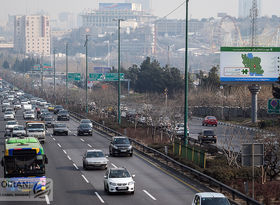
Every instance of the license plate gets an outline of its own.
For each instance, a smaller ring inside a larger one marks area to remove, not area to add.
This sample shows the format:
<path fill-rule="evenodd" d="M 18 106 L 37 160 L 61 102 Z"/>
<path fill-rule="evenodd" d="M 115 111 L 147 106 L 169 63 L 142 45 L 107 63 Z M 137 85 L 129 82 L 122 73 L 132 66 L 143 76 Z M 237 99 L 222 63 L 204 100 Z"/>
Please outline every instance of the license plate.
<path fill-rule="evenodd" d="M 124 187 L 118 187 L 119 190 L 126 190 L 128 188 Z"/>
<path fill-rule="evenodd" d="M 121 150 L 121 152 L 126 152 L 126 150 Z"/>

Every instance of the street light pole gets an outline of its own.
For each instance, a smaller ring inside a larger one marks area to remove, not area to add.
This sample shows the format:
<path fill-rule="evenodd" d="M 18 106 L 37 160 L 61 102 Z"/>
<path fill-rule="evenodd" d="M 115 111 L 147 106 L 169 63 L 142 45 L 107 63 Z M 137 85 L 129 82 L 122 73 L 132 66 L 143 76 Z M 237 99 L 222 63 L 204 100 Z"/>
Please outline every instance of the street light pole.
<path fill-rule="evenodd" d="M 119 84 L 121 83 L 120 80 L 120 25 L 121 19 L 118 19 L 118 123 L 120 126 L 121 122 L 121 118 L 120 103 L 121 85 Z"/>
<path fill-rule="evenodd" d="M 86 77 L 85 81 L 87 82 L 85 82 L 86 86 L 86 113 L 88 113 L 88 35 L 87 33 L 86 38 L 85 45 L 84 45 L 86 49 Z"/>
<path fill-rule="evenodd" d="M 184 116 L 184 135 L 185 145 L 189 144 L 188 143 L 187 133 L 188 123 L 188 6 L 189 0 L 186 0 L 186 22 L 185 45 L 185 95 Z"/>
<path fill-rule="evenodd" d="M 55 102 L 56 104 L 56 94 L 55 96 L 56 90 L 56 64 L 55 63 L 56 59 L 55 58 L 56 51 L 54 48 L 53 52 L 54 58 L 54 72 L 53 70 L 54 74 L 53 78 L 54 84 L 54 93 L 53 94 Z"/>
<path fill-rule="evenodd" d="M 66 43 L 66 104 L 68 107 L 68 43 Z"/>

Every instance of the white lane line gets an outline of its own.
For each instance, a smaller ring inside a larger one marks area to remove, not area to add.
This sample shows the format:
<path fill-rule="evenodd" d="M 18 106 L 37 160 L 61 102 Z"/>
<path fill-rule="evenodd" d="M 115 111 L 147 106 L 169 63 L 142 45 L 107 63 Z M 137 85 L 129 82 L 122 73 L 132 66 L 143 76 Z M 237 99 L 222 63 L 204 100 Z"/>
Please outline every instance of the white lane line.
<path fill-rule="evenodd" d="M 53 138 L 54 141 L 57 139 Z"/>
<path fill-rule="evenodd" d="M 87 144 L 88 146 L 92 148 L 93 147 L 89 144 Z"/>
<path fill-rule="evenodd" d="M 144 190 L 143 191 L 144 193 L 148 195 L 151 199 L 156 200 L 156 198 L 151 195 L 148 191 Z"/>
<path fill-rule="evenodd" d="M 47 204 L 50 204 L 50 201 L 48 195 L 45 195 L 45 199 Z"/>
<path fill-rule="evenodd" d="M 103 199 L 101 197 L 96 191 L 95 193 L 97 197 L 98 197 L 101 202 L 101 203 L 105 203 Z"/>
<path fill-rule="evenodd" d="M 73 166 L 78 170 L 79 169 L 75 163 L 73 163 Z"/>
<path fill-rule="evenodd" d="M 114 168 L 118 168 L 117 167 L 115 164 L 111 163 L 111 164 Z"/>
<path fill-rule="evenodd" d="M 90 183 L 89 182 L 85 176 L 83 175 L 81 175 L 84 179 L 86 182 L 86 183 Z"/>
<path fill-rule="evenodd" d="M 58 142 L 57 144 L 61 149 L 61 146 Z"/>
<path fill-rule="evenodd" d="M 64 150 L 62 151 L 66 154 L 68 153 Z"/>
<path fill-rule="evenodd" d="M 70 156 L 67 155 L 68 159 L 71 160 Z"/>
<path fill-rule="evenodd" d="M 81 141 L 84 142 L 84 139 L 80 138 Z"/>

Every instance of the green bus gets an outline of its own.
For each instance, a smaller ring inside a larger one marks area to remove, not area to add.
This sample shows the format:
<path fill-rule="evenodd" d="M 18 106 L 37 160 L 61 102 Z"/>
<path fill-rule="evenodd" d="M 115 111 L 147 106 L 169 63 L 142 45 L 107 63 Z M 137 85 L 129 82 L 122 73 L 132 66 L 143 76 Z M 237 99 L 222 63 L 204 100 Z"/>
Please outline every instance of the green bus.
<path fill-rule="evenodd" d="M 33 137 L 26 137 L 24 138 L 14 137 L 5 140 L 5 144 L 4 155 L 2 159 L 1 163 L 4 168 L 4 178 L 19 177 L 45 177 L 45 164 L 49 163 L 44 151 L 44 150 L 37 138 Z"/>

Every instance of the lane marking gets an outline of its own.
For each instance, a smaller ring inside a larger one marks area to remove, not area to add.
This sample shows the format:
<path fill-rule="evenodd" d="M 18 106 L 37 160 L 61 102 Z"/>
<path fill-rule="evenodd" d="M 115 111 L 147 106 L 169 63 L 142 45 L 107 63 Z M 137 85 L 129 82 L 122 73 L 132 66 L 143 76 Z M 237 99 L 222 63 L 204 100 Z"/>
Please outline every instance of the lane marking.
<path fill-rule="evenodd" d="M 68 158 L 71 162 L 71 159 L 69 155 L 67 155 Z"/>
<path fill-rule="evenodd" d="M 192 189 L 196 191 L 196 192 L 200 192 L 202 191 L 192 185 L 186 182 L 174 175 L 160 167 L 156 164 L 144 157 L 140 155 L 135 152 L 133 153 L 140 158 L 141 158 L 145 161 L 149 163 L 163 172 L 168 175 L 180 182 Z"/>
<path fill-rule="evenodd" d="M 117 166 L 112 163 L 110 164 L 115 168 L 117 168 Z"/>
<path fill-rule="evenodd" d="M 81 175 L 84 179 L 86 182 L 86 183 L 90 183 L 89 182 L 85 176 L 83 175 Z"/>
<path fill-rule="evenodd" d="M 101 197 L 96 191 L 95 193 L 97 197 L 98 197 L 101 202 L 101 203 L 105 203 L 103 199 Z"/>
<path fill-rule="evenodd" d="M 58 142 L 57 144 L 61 149 L 61 146 Z"/>
<path fill-rule="evenodd" d="M 88 146 L 92 148 L 93 147 L 89 144 L 87 144 Z"/>
<path fill-rule="evenodd" d="M 57 139 L 53 138 L 54 141 Z"/>
<path fill-rule="evenodd" d="M 45 199 L 47 204 L 50 204 L 50 201 L 48 195 L 45 195 Z"/>
<path fill-rule="evenodd" d="M 73 163 L 73 166 L 78 170 L 79 169 L 75 163 Z"/>
<path fill-rule="evenodd" d="M 84 139 L 80 138 L 81 141 L 84 142 Z"/>
<path fill-rule="evenodd" d="M 153 196 L 148 192 L 149 191 L 143 190 L 143 191 L 144 193 L 148 195 L 151 199 L 156 200 L 158 200 Z"/>
<path fill-rule="evenodd" d="M 62 151 L 66 154 L 68 153 L 64 150 Z"/>

